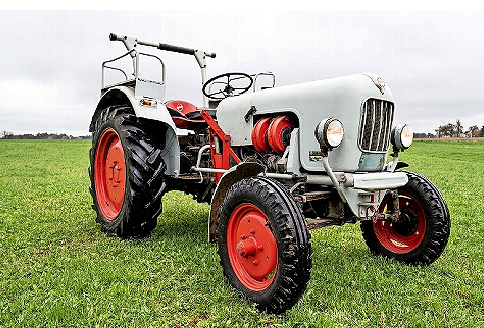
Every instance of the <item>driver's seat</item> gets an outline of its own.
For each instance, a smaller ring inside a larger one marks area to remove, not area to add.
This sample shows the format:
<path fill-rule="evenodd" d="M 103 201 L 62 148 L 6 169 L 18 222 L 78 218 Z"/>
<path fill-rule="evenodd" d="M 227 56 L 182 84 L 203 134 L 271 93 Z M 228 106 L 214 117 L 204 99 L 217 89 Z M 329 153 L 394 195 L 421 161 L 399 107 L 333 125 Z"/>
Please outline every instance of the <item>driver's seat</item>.
<path fill-rule="evenodd" d="M 176 126 L 176 127 L 184 129 L 191 129 L 206 126 L 206 122 L 203 118 L 200 113 L 201 110 L 206 110 L 212 118 L 216 119 L 216 110 L 202 107 L 198 108 L 194 105 L 185 101 L 179 100 L 172 100 L 165 103 L 165 107 L 166 106 Z"/>

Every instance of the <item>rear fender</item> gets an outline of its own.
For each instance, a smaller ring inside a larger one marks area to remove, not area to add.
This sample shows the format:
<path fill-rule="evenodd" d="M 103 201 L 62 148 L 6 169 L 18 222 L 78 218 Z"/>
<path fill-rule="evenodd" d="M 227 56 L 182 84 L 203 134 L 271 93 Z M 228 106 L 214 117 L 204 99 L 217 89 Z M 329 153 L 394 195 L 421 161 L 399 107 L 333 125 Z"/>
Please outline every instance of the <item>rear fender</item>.
<path fill-rule="evenodd" d="M 176 127 L 165 105 L 157 101 L 156 107 L 141 106 L 140 101 L 140 97 L 136 98 L 133 89 L 125 86 L 117 86 L 109 90 L 103 94 L 92 117 L 89 132 L 93 130 L 94 123 L 102 111 L 109 106 L 124 105 L 128 105 L 132 108 L 134 113 L 138 117 L 152 120 L 162 123 L 166 128 L 166 146 L 163 152 L 163 157 L 167 166 L 166 175 L 177 175 L 180 169 L 180 149 L 176 132 Z"/>

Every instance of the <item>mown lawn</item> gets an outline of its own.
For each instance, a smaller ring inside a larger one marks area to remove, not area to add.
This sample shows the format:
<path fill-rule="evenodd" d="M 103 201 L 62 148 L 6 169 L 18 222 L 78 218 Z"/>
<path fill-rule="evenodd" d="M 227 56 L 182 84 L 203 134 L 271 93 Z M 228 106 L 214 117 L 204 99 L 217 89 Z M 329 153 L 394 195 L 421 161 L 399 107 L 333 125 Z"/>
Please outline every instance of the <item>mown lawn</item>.
<path fill-rule="evenodd" d="M 409 169 L 426 175 L 440 188 L 448 204 L 452 219 L 451 237 L 443 256 L 429 268 L 415 268 L 372 256 L 363 241 L 358 224 L 312 230 L 313 266 L 310 283 L 304 296 L 292 310 L 281 316 L 261 314 L 251 304 L 228 286 L 222 274 L 216 246 L 206 243 L 208 206 L 199 204 L 179 192 L 171 192 L 163 198 L 164 208 L 157 227 L 149 238 L 141 240 L 121 240 L 101 233 L 90 205 L 87 170 L 90 140 L 46 141 L 0 140 L 0 327 L 427 327 L 484 327 L 484 143 L 451 143 L 417 142 L 400 157 L 411 164 Z"/>

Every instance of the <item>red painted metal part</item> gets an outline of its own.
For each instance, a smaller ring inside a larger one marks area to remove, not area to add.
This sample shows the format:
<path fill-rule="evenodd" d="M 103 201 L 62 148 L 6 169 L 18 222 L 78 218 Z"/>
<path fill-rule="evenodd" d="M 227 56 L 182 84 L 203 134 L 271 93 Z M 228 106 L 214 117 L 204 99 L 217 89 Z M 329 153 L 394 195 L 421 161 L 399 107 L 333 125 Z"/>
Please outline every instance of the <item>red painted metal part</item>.
<path fill-rule="evenodd" d="M 260 119 L 255 125 L 252 131 L 251 140 L 252 138 L 252 143 L 257 152 L 263 153 L 267 153 L 271 151 L 271 147 L 269 145 L 267 135 L 268 130 L 272 120 L 272 118 L 266 117 Z"/>
<path fill-rule="evenodd" d="M 289 116 L 285 115 L 281 115 L 274 119 L 271 123 L 268 129 L 267 133 L 269 146 L 273 149 L 274 152 L 279 153 L 283 153 L 286 148 L 282 139 L 284 130 L 288 128 L 292 128 L 294 126 L 290 120 Z"/>
<path fill-rule="evenodd" d="M 231 148 L 230 145 L 230 135 L 225 134 L 225 133 L 215 120 L 210 115 L 207 111 L 202 109 L 200 113 L 203 118 L 208 124 L 210 129 L 209 134 L 210 144 L 214 144 L 214 136 L 220 138 L 222 145 L 221 150 L 221 154 L 216 154 L 215 146 L 210 148 L 212 161 L 214 168 L 221 169 L 230 169 L 230 158 L 231 156 L 238 165 L 241 161 Z M 217 183 L 221 179 L 222 174 L 217 173 L 215 175 Z"/>
<path fill-rule="evenodd" d="M 270 227 L 269 221 L 266 215 L 255 205 L 248 203 L 243 203 L 236 207 L 231 216 L 228 224 L 227 233 L 227 247 L 230 260 L 233 270 L 242 284 L 249 289 L 255 291 L 262 291 L 270 286 L 274 278 L 277 267 L 277 241 Z"/>
<path fill-rule="evenodd" d="M 165 103 L 165 106 L 176 110 L 184 114 L 185 114 L 196 111 L 197 107 L 194 105 L 185 101 L 179 100 L 172 100 Z"/>
<path fill-rule="evenodd" d="M 203 119 L 190 119 L 185 115 L 200 110 L 194 105 L 185 101 L 179 100 L 172 100 L 165 103 L 165 107 L 178 111 L 180 115 L 171 116 L 176 127 L 183 129 L 193 129 L 200 126 L 207 124 Z"/>
<path fill-rule="evenodd" d="M 395 228 L 395 224 L 388 221 L 373 221 L 374 232 L 382 245 L 388 250 L 396 254 L 405 254 L 410 252 L 420 245 L 425 235 L 426 229 L 426 218 L 424 210 L 420 203 L 410 194 L 402 190 L 399 190 L 399 204 L 400 210 L 407 206 L 416 216 L 417 220 L 415 229 L 408 234 L 404 234 L 400 232 Z M 384 212 L 386 206 L 391 199 L 389 197 L 385 197 L 380 207 L 380 211 Z"/>
<path fill-rule="evenodd" d="M 96 150 L 94 164 L 94 181 L 96 192 L 97 203 L 104 217 L 109 220 L 114 220 L 121 211 L 124 201 L 126 182 L 126 167 L 123 147 L 118 133 L 112 128 L 105 129 L 99 138 Z"/>

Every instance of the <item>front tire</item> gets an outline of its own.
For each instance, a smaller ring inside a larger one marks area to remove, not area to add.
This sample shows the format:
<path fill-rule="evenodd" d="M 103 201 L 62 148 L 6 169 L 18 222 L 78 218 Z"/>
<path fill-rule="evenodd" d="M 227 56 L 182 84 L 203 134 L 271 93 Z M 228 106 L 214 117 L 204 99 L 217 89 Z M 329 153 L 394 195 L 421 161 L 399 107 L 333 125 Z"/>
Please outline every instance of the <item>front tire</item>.
<path fill-rule="evenodd" d="M 101 230 L 108 233 L 114 233 L 123 238 L 147 236 L 157 225 L 157 217 L 161 211 L 161 198 L 165 191 L 166 187 L 164 176 L 166 168 L 161 152 L 163 148 L 163 137 L 152 123 L 138 119 L 131 111 L 129 107 L 121 106 L 112 106 L 102 111 L 93 125 L 93 132 L 92 147 L 90 151 L 90 166 L 89 171 L 91 183 L 90 192 L 93 199 L 93 208 L 97 214 L 96 221 L 101 224 Z"/>
<path fill-rule="evenodd" d="M 305 220 L 300 209 L 288 193 L 285 187 L 273 180 L 261 177 L 251 177 L 237 182 L 229 189 L 222 205 L 218 226 L 218 235 L 219 253 L 224 273 L 231 285 L 257 304 L 259 310 L 274 314 L 280 314 L 291 308 L 303 294 L 310 278 L 311 258 L 311 250 L 310 237 Z"/>
<path fill-rule="evenodd" d="M 406 172 L 408 179 L 408 183 L 398 189 L 398 199 L 401 213 L 399 221 L 394 223 L 387 221 L 362 221 L 360 225 L 362 233 L 367 245 L 374 254 L 395 259 L 403 263 L 421 266 L 426 266 L 432 263 L 440 257 L 447 243 L 450 232 L 450 215 L 446 204 L 438 189 L 430 180 L 416 173 Z M 392 201 L 387 195 L 380 205 L 379 211 L 385 214 L 387 204 Z"/>

